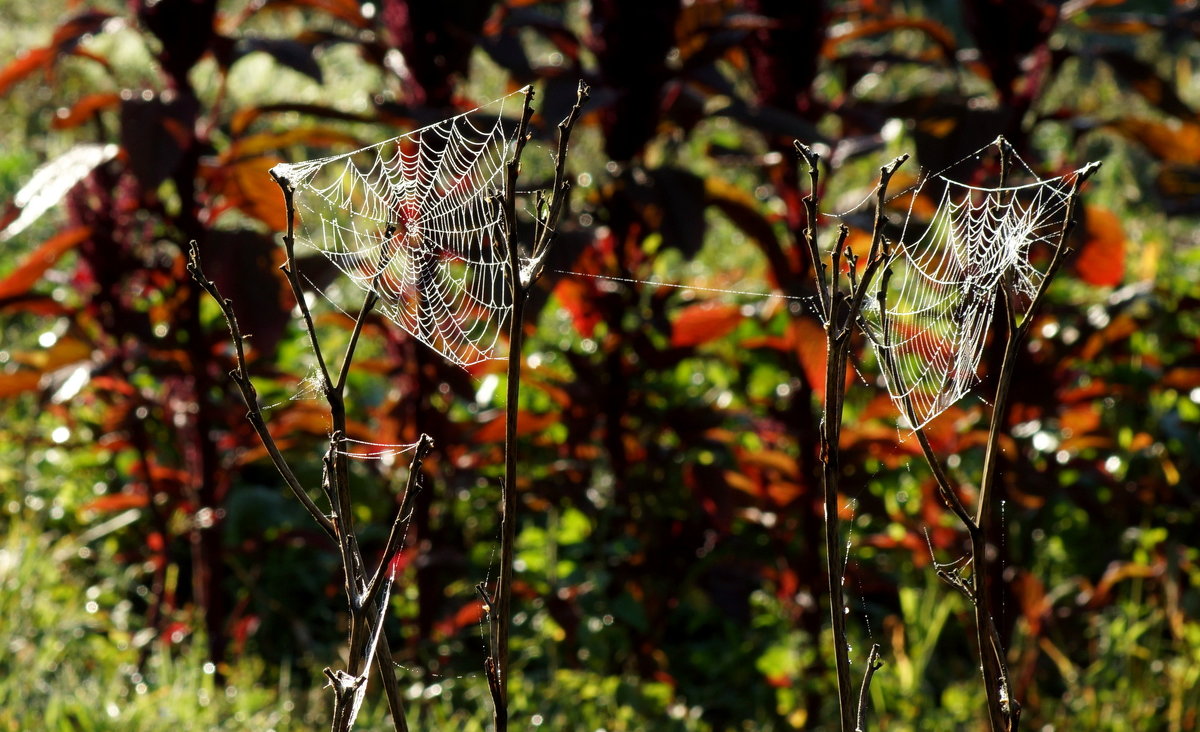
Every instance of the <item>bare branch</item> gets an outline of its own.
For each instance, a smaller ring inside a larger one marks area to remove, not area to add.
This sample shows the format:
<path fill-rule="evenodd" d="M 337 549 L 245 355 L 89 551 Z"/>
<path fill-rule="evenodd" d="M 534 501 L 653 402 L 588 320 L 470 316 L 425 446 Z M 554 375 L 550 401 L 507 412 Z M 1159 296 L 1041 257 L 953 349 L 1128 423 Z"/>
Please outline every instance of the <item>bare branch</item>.
<path fill-rule="evenodd" d="M 295 214 L 294 199 L 295 190 L 288 179 L 271 170 L 271 175 L 284 195 L 288 230 L 283 239 L 287 261 L 281 268 L 285 272 L 298 307 L 302 314 L 307 334 L 316 359 L 322 379 L 322 387 L 326 392 L 332 389 L 333 385 L 317 336 L 313 319 L 302 289 L 297 269 L 295 254 L 294 223 Z"/>
<path fill-rule="evenodd" d="M 819 166 L 820 156 L 808 146 L 796 140 L 794 146 L 799 156 L 808 167 L 810 182 L 809 194 L 804 200 L 806 215 L 806 224 L 803 235 L 811 259 L 818 297 L 818 314 L 827 325 L 832 321 L 831 302 L 833 287 L 824 261 L 821 255 L 817 239 L 817 221 L 819 197 Z M 834 247 L 833 278 L 838 276 L 837 254 L 839 247 Z"/>
<path fill-rule="evenodd" d="M 867 728 L 866 719 L 866 708 L 870 685 L 873 675 L 884 664 L 880 659 L 880 644 L 873 644 L 870 650 L 867 661 L 859 696 L 857 718 L 855 732 L 866 732 Z"/>
<path fill-rule="evenodd" d="M 284 458 L 268 428 L 260 407 L 257 392 L 248 374 L 244 349 L 244 337 L 241 332 L 230 300 L 222 297 L 216 285 L 204 273 L 197 243 L 193 240 L 189 246 L 188 270 L 192 277 L 219 305 L 229 328 L 235 351 L 236 367 L 230 374 L 231 378 L 238 387 L 249 411 L 247 416 L 277 469 L 294 495 L 331 540 L 337 541 L 336 531 L 331 521 L 312 500 Z"/>
<path fill-rule="evenodd" d="M 350 369 L 357 343 L 366 320 L 379 298 L 374 286 L 365 297 L 359 313 L 355 320 L 354 326 L 344 354 L 337 381 L 333 388 L 339 393 L 343 393 Z"/>
<path fill-rule="evenodd" d="M 865 270 L 857 287 L 852 292 L 852 298 L 849 310 L 849 316 L 841 327 L 845 329 L 841 337 L 847 337 L 854 325 L 869 287 L 879 267 L 885 263 L 887 257 L 882 254 L 883 230 L 887 220 L 884 210 L 888 185 L 893 175 L 909 157 L 906 153 L 880 169 L 881 178 L 877 192 L 876 213 L 872 233 L 872 242 Z"/>
<path fill-rule="evenodd" d="M 566 166 L 569 137 L 590 94 L 587 85 L 580 81 L 576 102 L 564 120 L 560 122 L 554 181 L 548 208 L 539 203 L 534 242 L 530 252 L 530 265 L 526 277 L 522 278 L 516 220 L 516 194 L 521 155 L 529 137 L 528 126 L 532 111 L 533 88 L 528 89 L 512 155 L 506 165 L 506 183 L 501 204 L 504 215 L 505 240 L 508 247 L 508 268 L 509 290 L 512 301 L 509 325 L 509 357 L 507 373 L 505 433 L 505 465 L 501 504 L 500 570 L 493 604 L 488 601 L 491 648 L 485 667 L 493 703 L 493 721 L 497 732 L 506 732 L 508 720 L 509 639 L 511 616 L 513 569 L 517 518 L 517 425 L 519 406 L 524 310 L 531 289 L 541 272 L 542 263 L 549 250 L 570 186 L 566 179 Z"/>
<path fill-rule="evenodd" d="M 530 288 L 539 275 L 542 262 L 547 254 L 570 189 L 570 184 L 566 177 L 566 161 L 570 136 L 590 95 L 590 88 L 581 79 L 577 88 L 577 99 L 568 114 L 558 125 L 558 142 L 555 157 L 555 172 L 548 213 L 543 218 L 539 217 L 541 224 L 531 252 L 532 264 L 528 282 L 523 285 Z"/>
<path fill-rule="evenodd" d="M 414 492 L 419 483 L 422 462 L 433 446 L 433 440 L 423 433 L 419 439 L 410 466 L 406 484 L 398 505 L 395 518 L 379 563 L 363 594 L 364 605 L 371 605 L 375 602 L 394 556 L 399 550 L 403 539 L 406 509 L 408 499 Z"/>

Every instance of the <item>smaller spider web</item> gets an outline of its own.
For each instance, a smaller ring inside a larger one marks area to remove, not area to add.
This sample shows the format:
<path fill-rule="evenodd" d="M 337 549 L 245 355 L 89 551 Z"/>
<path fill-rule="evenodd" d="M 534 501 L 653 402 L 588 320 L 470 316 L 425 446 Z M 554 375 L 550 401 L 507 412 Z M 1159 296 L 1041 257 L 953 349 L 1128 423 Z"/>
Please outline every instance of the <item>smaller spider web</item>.
<path fill-rule="evenodd" d="M 988 188 L 958 182 L 940 174 L 930 176 L 913 189 L 903 231 L 893 250 L 895 257 L 882 311 L 874 297 L 864 303 L 861 323 L 881 365 L 890 394 L 911 429 L 921 428 L 967 394 L 980 380 L 978 369 L 1001 290 L 1010 286 L 1018 317 L 1023 318 L 1043 279 L 1042 262 L 1048 263 L 1063 229 L 1071 191 L 1079 171 L 1048 179 L 1039 179 L 1010 151 L 1032 181 L 1018 185 Z M 923 229 L 913 212 L 917 197 L 931 180 L 943 188 Z M 1034 254 L 1039 245 L 1047 251 Z"/>
<path fill-rule="evenodd" d="M 505 168 L 514 125 L 504 119 L 505 106 L 523 98 L 523 89 L 480 108 L 352 152 L 274 167 L 271 172 L 291 184 L 296 216 L 295 243 L 319 251 L 359 288 L 378 295 L 377 310 L 404 330 L 460 367 L 503 356 L 499 350 L 511 308 L 507 282 L 508 254 L 501 204 L 506 181 Z"/>

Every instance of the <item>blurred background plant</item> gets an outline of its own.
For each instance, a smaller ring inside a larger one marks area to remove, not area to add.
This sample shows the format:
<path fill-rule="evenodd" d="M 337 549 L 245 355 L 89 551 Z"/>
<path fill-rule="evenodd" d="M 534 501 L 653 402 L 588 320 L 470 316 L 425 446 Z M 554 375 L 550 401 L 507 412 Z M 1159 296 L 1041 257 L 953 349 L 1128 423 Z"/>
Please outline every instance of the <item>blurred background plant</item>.
<path fill-rule="evenodd" d="M 185 243 L 192 238 L 253 339 L 252 367 L 277 437 L 316 485 L 327 426 L 305 394 L 310 358 L 277 269 L 284 208 L 267 168 L 384 139 L 534 82 L 543 105 L 534 142 L 545 144 L 583 77 L 594 94 L 573 140 L 574 198 L 549 272 L 532 302 L 522 412 L 525 464 L 517 565 L 513 723 L 555 729 L 816 729 L 837 716 L 823 637 L 815 407 L 825 359 L 817 319 L 800 301 L 633 284 L 569 272 L 745 291 L 811 295 L 806 258 L 792 235 L 804 222 L 793 138 L 816 145 L 830 165 L 824 200 L 847 210 L 869 193 L 878 165 L 905 151 L 932 173 L 1004 134 L 1043 176 L 1102 158 L 1067 272 L 1056 282 L 1014 387 L 1003 473 L 1003 614 L 1015 690 L 1029 728 L 1189 730 L 1200 726 L 1200 566 L 1195 534 L 1200 424 L 1198 183 L 1200 179 L 1200 10 L 1193 2 L 811 2 L 704 0 L 694 3 L 304 0 L 9 3 L 0 3 L 0 115 L 0 314 L 0 481 L 6 530 L 0 557 L 0 728 L 307 728 L 325 719 L 318 674 L 340 642 L 338 559 L 272 472 L 226 376 L 231 357 L 225 325 L 184 274 Z M 412 517 L 389 635 L 418 728 L 482 729 L 488 717 L 476 585 L 495 569 L 503 364 L 458 369 L 382 321 L 373 321 L 352 383 L 353 436 L 401 444 L 426 431 L 438 443 Z M 883 729 L 957 729 L 982 723 L 983 694 L 972 668 L 968 608 L 934 578 L 929 547 L 950 556 L 962 543 L 867 360 L 847 405 L 842 476 L 851 553 L 847 584 L 855 662 L 877 641 L 887 663 L 872 683 L 872 716 Z M 981 460 L 983 404 L 965 401 L 929 427 L 939 451 L 970 476 Z M 389 517 L 402 469 L 380 461 L 359 465 L 362 523 Z M 344 284 L 315 256 L 303 265 L 318 303 Z M 319 321 L 335 344 L 347 321 L 327 305 Z M 383 708 L 369 708 L 360 726 L 383 725 Z M 870 225 L 849 214 L 852 238 Z"/>

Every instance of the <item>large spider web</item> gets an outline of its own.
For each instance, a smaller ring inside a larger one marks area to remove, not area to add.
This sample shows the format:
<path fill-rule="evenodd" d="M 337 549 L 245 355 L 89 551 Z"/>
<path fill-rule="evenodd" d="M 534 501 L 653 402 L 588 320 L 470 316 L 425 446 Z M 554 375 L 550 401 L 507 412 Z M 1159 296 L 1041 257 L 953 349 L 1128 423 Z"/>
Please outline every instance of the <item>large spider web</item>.
<path fill-rule="evenodd" d="M 932 188 L 930 180 L 943 188 L 935 210 L 922 231 L 914 218 L 911 205 L 896 252 L 883 311 L 875 301 L 867 301 L 861 321 L 885 374 L 888 388 L 910 428 L 921 428 L 963 397 L 980 380 L 978 369 L 1000 293 L 1008 286 L 1019 318 L 1024 316 L 1045 275 L 1037 263 L 1048 264 L 1062 232 L 1073 185 L 1079 172 L 1041 180 L 1010 151 L 1030 182 L 989 189 L 959 182 L 938 173 L 922 182 L 921 188 Z"/>
<path fill-rule="evenodd" d="M 506 181 L 505 166 L 513 125 L 504 125 L 504 105 L 523 98 L 523 90 L 469 112 L 350 153 L 276 166 L 271 173 L 287 180 L 295 190 L 296 243 L 318 250 L 362 290 L 378 294 L 378 310 L 411 335 L 458 365 L 465 366 L 499 356 L 497 350 L 512 307 L 507 283 L 508 254 L 501 204 Z"/>

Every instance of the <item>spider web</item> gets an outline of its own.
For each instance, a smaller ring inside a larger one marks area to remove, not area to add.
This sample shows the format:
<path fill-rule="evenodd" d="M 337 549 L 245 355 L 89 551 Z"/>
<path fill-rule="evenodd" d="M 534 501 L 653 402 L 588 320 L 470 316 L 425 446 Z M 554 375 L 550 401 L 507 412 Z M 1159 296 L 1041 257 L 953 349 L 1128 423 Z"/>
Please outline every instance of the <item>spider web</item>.
<path fill-rule="evenodd" d="M 889 392 L 911 429 L 921 428 L 963 397 L 980 379 L 978 369 L 1001 289 L 1010 286 L 1018 318 L 1023 318 L 1045 275 L 1036 262 L 1048 262 L 1063 228 L 1069 200 L 1078 171 L 1050 179 L 1040 179 L 1010 150 L 1010 157 L 1022 167 L 1030 182 L 1005 187 L 987 188 L 961 183 L 940 174 L 928 177 L 914 190 L 900 241 L 893 247 L 896 254 L 883 312 L 875 300 L 866 302 L 861 321 L 885 374 Z M 928 188 L 931 180 L 943 188 L 935 210 L 922 231 L 914 219 L 913 208 L 921 188 Z M 1041 261 L 1034 251 L 1042 245 L 1047 250 Z M 986 148 L 973 155 L 977 160 Z"/>
<path fill-rule="evenodd" d="M 319 251 L 358 287 L 379 296 L 377 307 L 392 322 L 454 363 L 464 367 L 498 356 L 498 346 L 512 307 L 507 283 L 508 255 L 500 203 L 506 182 L 505 166 L 514 125 L 504 125 L 504 106 L 524 97 L 524 89 L 466 113 L 350 153 L 276 166 L 271 173 L 287 180 L 295 190 L 296 243 Z"/>

